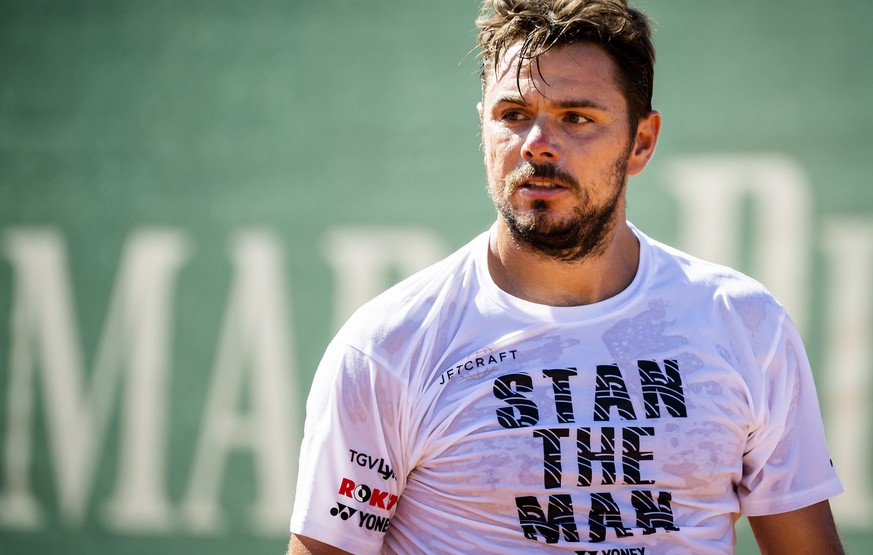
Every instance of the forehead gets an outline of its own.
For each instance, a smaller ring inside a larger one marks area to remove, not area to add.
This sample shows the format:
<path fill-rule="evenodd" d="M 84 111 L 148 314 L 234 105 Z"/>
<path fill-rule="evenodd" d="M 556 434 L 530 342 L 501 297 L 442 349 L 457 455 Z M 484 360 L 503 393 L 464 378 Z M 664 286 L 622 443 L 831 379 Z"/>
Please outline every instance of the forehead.
<path fill-rule="evenodd" d="M 517 96 L 520 91 L 527 101 L 529 95 L 537 95 L 549 99 L 560 100 L 568 98 L 591 97 L 603 103 L 625 105 L 624 97 L 615 77 L 615 64 L 604 49 L 598 45 L 590 43 L 576 43 L 551 49 L 533 60 L 523 60 L 519 71 L 519 55 L 520 45 L 516 44 L 508 48 L 492 71 L 486 74 L 483 100 L 505 97 L 509 95 Z"/>

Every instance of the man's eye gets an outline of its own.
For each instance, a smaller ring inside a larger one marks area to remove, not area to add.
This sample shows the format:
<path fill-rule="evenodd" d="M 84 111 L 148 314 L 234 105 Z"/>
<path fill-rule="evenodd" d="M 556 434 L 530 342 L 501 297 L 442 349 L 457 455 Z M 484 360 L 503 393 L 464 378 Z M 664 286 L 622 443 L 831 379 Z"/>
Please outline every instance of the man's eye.
<path fill-rule="evenodd" d="M 526 118 L 523 113 L 517 110 L 508 110 L 502 114 L 501 118 L 505 121 L 520 121 Z"/>
<path fill-rule="evenodd" d="M 578 124 L 590 122 L 590 118 L 587 117 L 581 114 L 575 113 L 568 113 L 565 118 L 569 123 Z"/>

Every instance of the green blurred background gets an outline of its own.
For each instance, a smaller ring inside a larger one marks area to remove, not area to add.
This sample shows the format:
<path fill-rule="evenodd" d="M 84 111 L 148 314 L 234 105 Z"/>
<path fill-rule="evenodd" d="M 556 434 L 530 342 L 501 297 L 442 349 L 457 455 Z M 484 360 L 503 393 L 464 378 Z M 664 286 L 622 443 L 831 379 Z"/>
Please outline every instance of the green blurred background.
<path fill-rule="evenodd" d="M 78 1 L 4 0 L 0 2 L 0 553 L 281 553 L 285 546 L 305 394 L 322 349 L 349 311 L 399 278 L 453 250 L 490 224 L 494 214 L 484 189 L 475 106 L 479 95 L 473 21 L 479 5 L 473 0 Z M 666 122 L 654 161 L 630 186 L 630 219 L 651 235 L 709 258 L 732 264 L 762 280 L 787 304 L 805 336 L 815 372 L 834 459 L 848 492 L 833 502 L 849 550 L 864 554 L 873 539 L 873 380 L 873 193 L 871 189 L 873 2 L 639 0 L 657 24 L 656 106 Z M 737 553 L 755 553 L 744 525 Z"/>

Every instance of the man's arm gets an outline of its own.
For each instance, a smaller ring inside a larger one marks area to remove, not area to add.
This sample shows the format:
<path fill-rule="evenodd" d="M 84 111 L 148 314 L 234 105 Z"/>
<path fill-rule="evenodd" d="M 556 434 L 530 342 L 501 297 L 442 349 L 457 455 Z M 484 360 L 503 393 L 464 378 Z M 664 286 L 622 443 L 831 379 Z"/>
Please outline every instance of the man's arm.
<path fill-rule="evenodd" d="M 305 536 L 292 534 L 286 555 L 353 555 L 348 552 Z"/>
<path fill-rule="evenodd" d="M 781 555 L 785 554 L 800 555 L 845 555 L 840 541 L 828 501 L 821 502 L 798 510 L 777 514 L 748 518 L 762 555 Z"/>

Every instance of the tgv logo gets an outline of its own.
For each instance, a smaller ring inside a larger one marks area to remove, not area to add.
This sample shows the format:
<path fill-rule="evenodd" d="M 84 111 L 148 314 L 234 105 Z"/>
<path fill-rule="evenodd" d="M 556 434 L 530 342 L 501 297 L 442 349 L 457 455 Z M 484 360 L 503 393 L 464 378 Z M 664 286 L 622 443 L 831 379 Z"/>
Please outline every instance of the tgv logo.
<path fill-rule="evenodd" d="M 391 510 L 398 500 L 398 496 L 379 489 L 374 489 L 364 484 L 357 484 L 353 481 L 344 477 L 338 492 L 340 494 L 353 499 L 361 503 L 368 503 L 370 506 L 386 510 Z"/>

